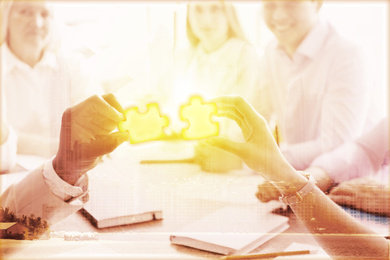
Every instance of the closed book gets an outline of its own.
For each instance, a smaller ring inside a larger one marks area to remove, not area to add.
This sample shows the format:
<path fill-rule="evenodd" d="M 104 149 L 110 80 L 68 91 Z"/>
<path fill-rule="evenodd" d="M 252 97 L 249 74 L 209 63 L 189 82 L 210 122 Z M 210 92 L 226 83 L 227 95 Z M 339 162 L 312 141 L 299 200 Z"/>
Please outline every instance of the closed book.
<path fill-rule="evenodd" d="M 247 254 L 274 237 L 284 231 L 289 227 L 288 223 L 288 218 L 268 212 L 263 212 L 261 208 L 239 207 L 225 207 L 190 224 L 179 232 L 170 235 L 170 240 L 172 244 L 181 245 L 224 255 L 239 254 Z"/>
<path fill-rule="evenodd" d="M 155 204 L 153 200 L 144 195 L 137 186 L 137 184 L 117 185 L 113 185 L 107 181 L 106 184 L 94 181 L 91 181 L 92 186 L 89 194 L 89 201 L 86 203 L 81 211 L 87 219 L 89 219 L 92 224 L 98 228 L 104 228 L 123 225 L 133 224 L 150 221 L 160 220 L 164 217 L 160 206 Z"/>
<path fill-rule="evenodd" d="M 162 211 L 158 210 L 143 212 L 139 210 L 134 212 L 129 212 L 121 214 L 114 214 L 110 215 L 102 213 L 98 210 L 97 212 L 92 210 L 87 206 L 82 209 L 82 213 L 84 214 L 86 218 L 90 220 L 93 225 L 98 228 L 104 228 L 123 225 L 133 224 L 162 219 Z"/>

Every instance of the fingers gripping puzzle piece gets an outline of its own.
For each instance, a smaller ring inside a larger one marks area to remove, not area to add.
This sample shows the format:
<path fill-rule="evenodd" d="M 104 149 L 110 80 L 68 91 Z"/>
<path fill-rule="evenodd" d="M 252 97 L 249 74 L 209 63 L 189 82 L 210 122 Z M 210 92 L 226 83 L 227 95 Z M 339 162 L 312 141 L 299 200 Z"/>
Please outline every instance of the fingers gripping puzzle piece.
<path fill-rule="evenodd" d="M 195 97 L 190 98 L 190 104 L 181 106 L 180 113 L 180 118 L 184 121 L 188 121 L 189 125 L 188 129 L 183 129 L 182 132 L 183 139 L 187 140 L 194 139 L 199 139 L 208 137 L 213 136 L 217 136 L 219 133 L 219 123 L 211 121 L 211 115 L 217 112 L 217 108 L 216 104 L 204 104 L 202 98 L 198 96 L 193 96 Z"/>
<path fill-rule="evenodd" d="M 169 121 L 167 116 L 161 116 L 158 105 L 159 104 L 153 103 L 147 105 L 147 112 L 143 113 L 139 113 L 138 109 L 139 108 L 135 107 L 128 109 L 124 112 L 126 119 L 126 121 L 119 122 L 118 127 L 121 132 L 128 132 L 130 139 L 130 143 L 137 143 L 149 141 L 154 140 L 162 139 L 164 136 L 163 128 L 168 126 Z"/>

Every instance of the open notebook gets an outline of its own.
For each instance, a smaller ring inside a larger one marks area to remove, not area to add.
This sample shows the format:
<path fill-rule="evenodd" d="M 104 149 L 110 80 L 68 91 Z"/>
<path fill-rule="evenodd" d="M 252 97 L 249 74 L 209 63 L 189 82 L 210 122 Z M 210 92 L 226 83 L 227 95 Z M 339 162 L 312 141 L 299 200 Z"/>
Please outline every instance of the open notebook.
<path fill-rule="evenodd" d="M 244 207 L 225 207 L 187 226 L 179 232 L 171 234 L 170 239 L 171 243 L 190 247 L 225 255 L 236 254 L 245 254 L 250 252 L 274 237 L 288 228 L 288 218 L 268 212 L 263 212 L 260 207 L 252 206 L 256 208 Z"/>

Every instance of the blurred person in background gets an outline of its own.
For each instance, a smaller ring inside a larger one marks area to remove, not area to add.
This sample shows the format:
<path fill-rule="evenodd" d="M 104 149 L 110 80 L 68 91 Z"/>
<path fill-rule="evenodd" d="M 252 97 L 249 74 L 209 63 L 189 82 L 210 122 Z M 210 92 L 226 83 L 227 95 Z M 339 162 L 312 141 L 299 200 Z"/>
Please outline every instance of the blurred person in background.
<path fill-rule="evenodd" d="M 99 92 L 98 87 L 93 89 L 89 78 L 82 73 L 80 65 L 65 57 L 55 26 L 52 5 L 44 1 L 1 1 L 1 8 L 2 17 L 1 30 L 1 86 L 1 135 L 0 171 L 10 171 L 15 164 L 16 153 L 35 155 L 45 157 L 50 157 L 54 155 L 58 146 L 58 138 L 60 127 L 61 115 L 65 108 L 94 92 Z"/>
<path fill-rule="evenodd" d="M 247 40 L 241 27 L 234 5 L 228 1 L 190 1 L 187 6 L 186 29 L 189 45 L 187 49 L 178 51 L 173 64 L 172 78 L 165 83 L 160 91 L 169 99 L 168 105 L 175 106 L 175 111 L 178 111 L 177 105 L 185 104 L 192 95 L 200 95 L 205 99 L 221 95 L 240 95 L 251 101 L 254 101 L 254 90 L 259 86 L 258 69 L 258 60 L 256 50 Z M 205 171 L 220 172 L 241 168 L 242 164 L 239 158 L 223 151 L 199 144 L 195 149 L 195 159 Z M 230 127 L 219 127 L 225 131 L 219 134 L 230 136 L 238 136 L 239 131 L 234 124 Z M 226 121 L 220 121 L 221 126 L 231 123 Z"/>
<path fill-rule="evenodd" d="M 265 23 L 275 37 L 268 45 L 261 60 L 259 96 L 261 101 L 256 104 L 256 110 L 271 123 L 276 122 L 277 127 L 275 133 L 283 155 L 296 170 L 304 170 L 317 164 L 316 159 L 323 154 L 331 151 L 344 143 L 352 141 L 362 135 L 363 131 L 379 122 L 379 117 L 370 112 L 371 101 L 371 89 L 366 60 L 363 52 L 358 46 L 340 35 L 334 26 L 320 16 L 320 10 L 322 6 L 323 0 L 305 1 L 273 1 L 263 0 L 263 16 Z M 332 182 L 337 182 L 350 178 L 349 173 L 341 168 L 337 171 L 313 170 L 312 174 L 324 191 L 328 190 Z M 328 168 L 330 163 L 335 165 L 336 161 L 328 161 Z M 267 197 L 266 190 L 262 193 Z M 259 190 L 264 186 L 260 185 Z"/>

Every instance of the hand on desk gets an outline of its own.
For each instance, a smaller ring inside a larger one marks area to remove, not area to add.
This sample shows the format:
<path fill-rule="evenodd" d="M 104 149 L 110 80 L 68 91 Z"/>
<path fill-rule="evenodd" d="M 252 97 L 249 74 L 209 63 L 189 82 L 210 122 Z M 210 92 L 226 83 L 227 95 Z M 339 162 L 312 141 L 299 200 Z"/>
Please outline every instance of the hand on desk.
<path fill-rule="evenodd" d="M 81 175 L 85 173 L 96 165 L 100 157 L 111 152 L 120 144 L 128 139 L 128 134 L 119 132 L 112 132 L 117 128 L 118 122 L 124 120 L 123 109 L 112 93 L 101 96 L 92 96 L 86 100 L 68 109 L 63 113 L 59 149 L 53 163 L 54 170 L 62 179 L 72 185 L 78 180 Z"/>
<path fill-rule="evenodd" d="M 258 185 L 258 189 L 255 195 L 256 195 L 257 199 L 258 199 L 262 202 L 268 202 L 274 200 L 278 200 L 281 195 L 281 194 L 277 188 L 270 182 L 268 181 L 264 181 Z"/>
<path fill-rule="evenodd" d="M 322 190 L 324 192 L 328 192 L 331 187 L 332 187 L 333 183 L 333 181 L 323 169 L 318 167 L 310 167 L 304 170 L 304 172 L 308 173 L 312 176 L 313 176 L 316 181 L 316 186 Z M 278 200 L 281 195 L 278 189 L 272 183 L 268 181 L 264 181 L 264 182 L 258 185 L 258 189 L 256 193 L 256 197 L 261 201 L 263 202 L 267 202 L 273 200 Z"/>
<path fill-rule="evenodd" d="M 347 206 L 362 210 L 371 213 L 383 214 L 389 216 L 390 216 L 390 194 L 389 187 L 375 180 L 367 178 L 357 178 L 352 180 L 341 183 L 339 186 L 333 188 L 330 192 L 329 196 L 332 200 L 338 204 Z"/>

